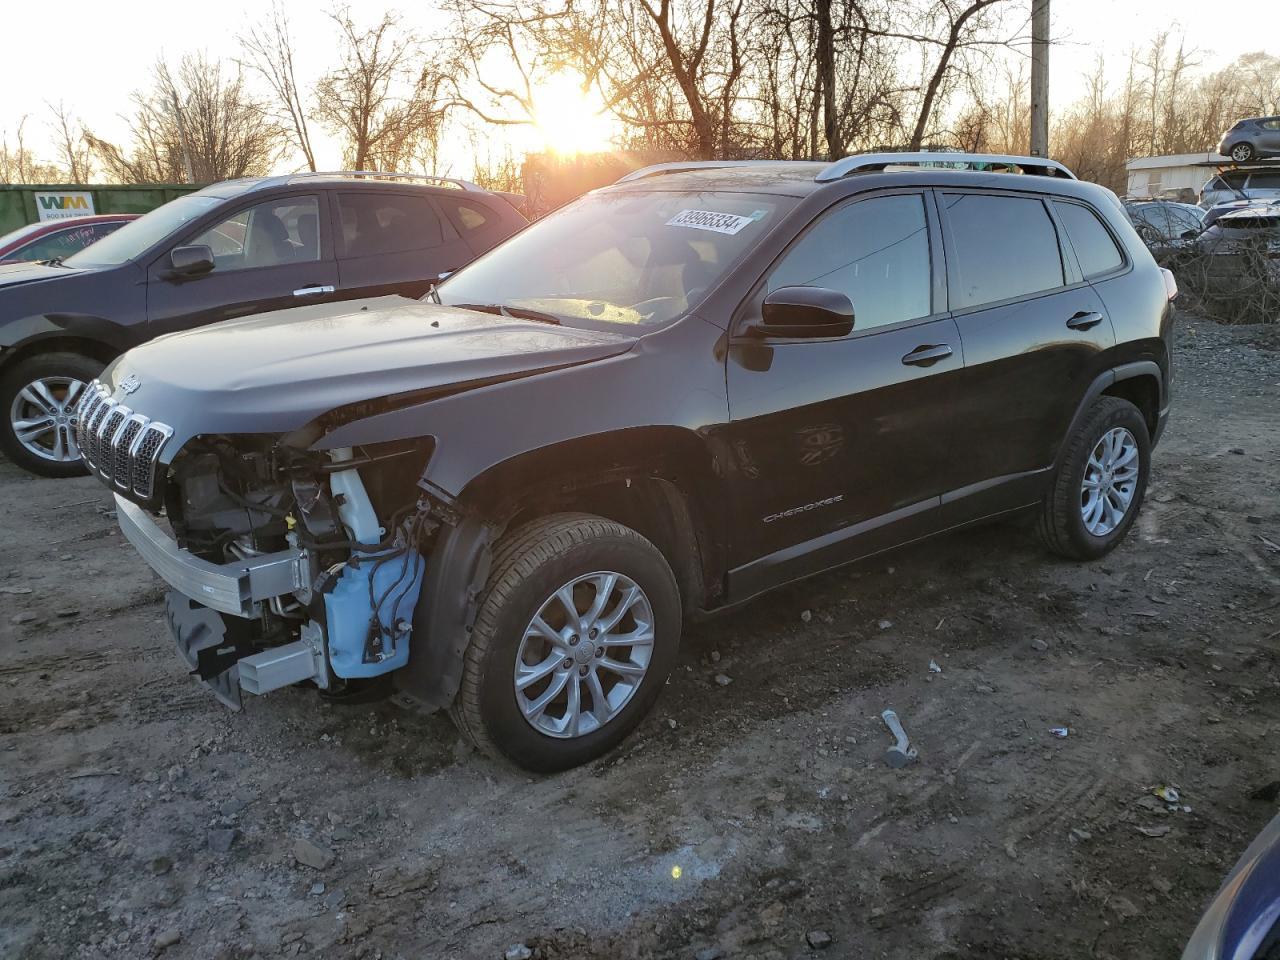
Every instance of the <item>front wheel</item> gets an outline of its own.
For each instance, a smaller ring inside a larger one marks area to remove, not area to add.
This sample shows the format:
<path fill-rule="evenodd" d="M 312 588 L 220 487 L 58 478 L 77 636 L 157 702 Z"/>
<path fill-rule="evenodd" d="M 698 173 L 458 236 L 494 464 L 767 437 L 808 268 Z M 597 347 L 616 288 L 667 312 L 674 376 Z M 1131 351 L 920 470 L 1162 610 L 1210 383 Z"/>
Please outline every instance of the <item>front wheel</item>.
<path fill-rule="evenodd" d="M 1038 530 L 1044 543 L 1053 552 L 1075 559 L 1093 559 L 1107 554 L 1123 539 L 1136 519 L 1145 493 L 1150 467 L 1151 445 L 1147 425 L 1141 412 L 1130 401 L 1103 395 L 1089 409 L 1077 429 L 1067 439 L 1054 480 L 1042 509 Z"/>
<path fill-rule="evenodd" d="M 654 704 L 675 662 L 681 630 L 681 602 L 675 579 L 663 555 L 640 534 L 611 520 L 582 514 L 559 514 L 524 525 L 500 540 L 466 655 L 462 683 L 450 713 L 463 735 L 479 748 L 532 771 L 551 772 L 577 766 L 608 752 L 634 728 Z"/>
<path fill-rule="evenodd" d="M 1238 163 L 1248 162 L 1252 160 L 1254 156 L 1254 151 L 1250 143 L 1239 143 L 1231 148 L 1230 152 L 1230 156 L 1232 160 Z"/>
<path fill-rule="evenodd" d="M 0 448 L 15 464 L 30 472 L 41 476 L 59 478 L 85 474 L 74 432 L 76 408 L 86 387 L 102 370 L 103 365 L 97 360 L 75 353 L 59 352 L 31 357 L 20 361 L 6 371 L 0 381 Z"/>

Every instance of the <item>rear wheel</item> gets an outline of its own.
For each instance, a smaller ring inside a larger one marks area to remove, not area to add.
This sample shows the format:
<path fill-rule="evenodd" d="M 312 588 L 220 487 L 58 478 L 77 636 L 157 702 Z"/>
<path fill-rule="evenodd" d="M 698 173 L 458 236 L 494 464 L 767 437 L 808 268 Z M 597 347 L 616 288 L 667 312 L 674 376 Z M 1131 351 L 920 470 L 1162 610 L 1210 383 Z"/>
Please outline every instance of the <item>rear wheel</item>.
<path fill-rule="evenodd" d="M 1079 427 L 1067 440 L 1055 478 L 1043 506 L 1039 524 L 1040 539 L 1055 553 L 1076 559 L 1093 559 L 1108 553 L 1125 537 L 1139 511 L 1149 476 L 1151 447 L 1147 424 L 1138 408 L 1126 400 L 1104 395 L 1091 406 Z"/>
<path fill-rule="evenodd" d="M 69 477 L 85 473 L 74 434 L 76 408 L 88 383 L 101 372 L 103 365 L 97 360 L 75 353 L 60 352 L 27 358 L 17 363 L 0 378 L 0 410 L 4 416 L 0 423 L 0 448 L 14 463 L 30 472 L 47 477 Z"/>
<path fill-rule="evenodd" d="M 604 754 L 624 738 L 651 708 L 675 662 L 681 627 L 681 603 L 674 576 L 663 555 L 640 534 L 610 520 L 582 514 L 560 514 L 521 526 L 500 541 L 466 655 L 462 685 L 450 712 L 461 733 L 480 749 L 534 771 L 549 772 L 571 768 Z"/>
<path fill-rule="evenodd" d="M 1254 157 L 1254 151 L 1250 143 L 1245 142 L 1237 144 L 1230 149 L 1230 156 L 1233 161 L 1239 163 L 1251 161 Z"/>

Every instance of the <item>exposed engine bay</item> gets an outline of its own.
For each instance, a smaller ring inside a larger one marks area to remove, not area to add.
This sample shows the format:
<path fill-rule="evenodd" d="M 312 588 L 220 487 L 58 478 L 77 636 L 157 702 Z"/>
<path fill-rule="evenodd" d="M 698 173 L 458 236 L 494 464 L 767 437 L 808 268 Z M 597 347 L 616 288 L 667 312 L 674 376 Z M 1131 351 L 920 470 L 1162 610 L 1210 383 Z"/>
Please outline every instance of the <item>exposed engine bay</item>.
<path fill-rule="evenodd" d="M 272 557 L 289 557 L 295 573 L 286 589 L 232 613 L 202 605 L 199 590 L 169 590 L 165 610 L 180 651 L 193 671 L 228 706 L 239 708 L 241 692 L 260 693 L 308 680 L 334 697 L 354 697 L 408 662 L 413 613 L 419 598 L 430 545 L 440 523 L 432 515 L 432 502 L 415 485 L 429 452 L 419 443 L 404 442 L 318 452 L 298 450 L 272 437 L 202 436 L 190 441 L 172 463 L 164 491 L 164 507 L 179 548 L 194 558 L 222 568 L 240 563 L 248 570 Z"/>

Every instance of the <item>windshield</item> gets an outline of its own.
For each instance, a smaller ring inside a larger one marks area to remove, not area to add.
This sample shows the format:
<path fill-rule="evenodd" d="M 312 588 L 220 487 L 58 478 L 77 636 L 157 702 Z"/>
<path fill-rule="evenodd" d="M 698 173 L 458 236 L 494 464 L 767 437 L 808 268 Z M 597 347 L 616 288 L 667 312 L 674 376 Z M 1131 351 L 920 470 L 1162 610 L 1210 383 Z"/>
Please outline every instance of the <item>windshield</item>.
<path fill-rule="evenodd" d="M 628 191 L 587 196 L 537 222 L 438 287 L 440 302 L 451 305 L 536 311 L 568 323 L 658 325 L 683 315 L 796 201 L 788 197 L 722 192 L 666 192 L 640 193 Z"/>
<path fill-rule="evenodd" d="M 169 202 L 120 228 L 111 234 L 65 260 L 65 265 L 75 267 L 96 267 L 115 266 L 133 259 L 167 236 L 179 229 L 185 224 L 225 201 L 221 198 L 208 196 L 186 195 Z"/>

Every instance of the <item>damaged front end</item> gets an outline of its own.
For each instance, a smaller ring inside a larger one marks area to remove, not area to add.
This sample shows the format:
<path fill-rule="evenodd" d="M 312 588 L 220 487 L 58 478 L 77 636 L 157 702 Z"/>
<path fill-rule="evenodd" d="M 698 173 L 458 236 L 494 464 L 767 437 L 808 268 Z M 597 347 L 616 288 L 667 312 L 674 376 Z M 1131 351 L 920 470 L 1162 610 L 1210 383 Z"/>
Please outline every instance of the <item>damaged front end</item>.
<path fill-rule="evenodd" d="M 317 452 L 290 447 L 282 438 L 254 436 L 199 436 L 186 443 L 157 482 L 155 497 L 142 501 L 121 491 L 116 494 L 120 524 L 128 539 L 170 587 L 165 601 L 166 620 L 189 669 L 227 705 L 238 710 L 242 692 L 260 693 L 307 681 L 334 697 L 352 697 L 381 686 L 385 675 L 405 666 L 429 551 L 441 523 L 433 515 L 433 501 L 415 485 L 430 452 L 427 442 L 401 442 Z M 162 505 L 172 532 L 164 530 L 148 511 Z"/>

